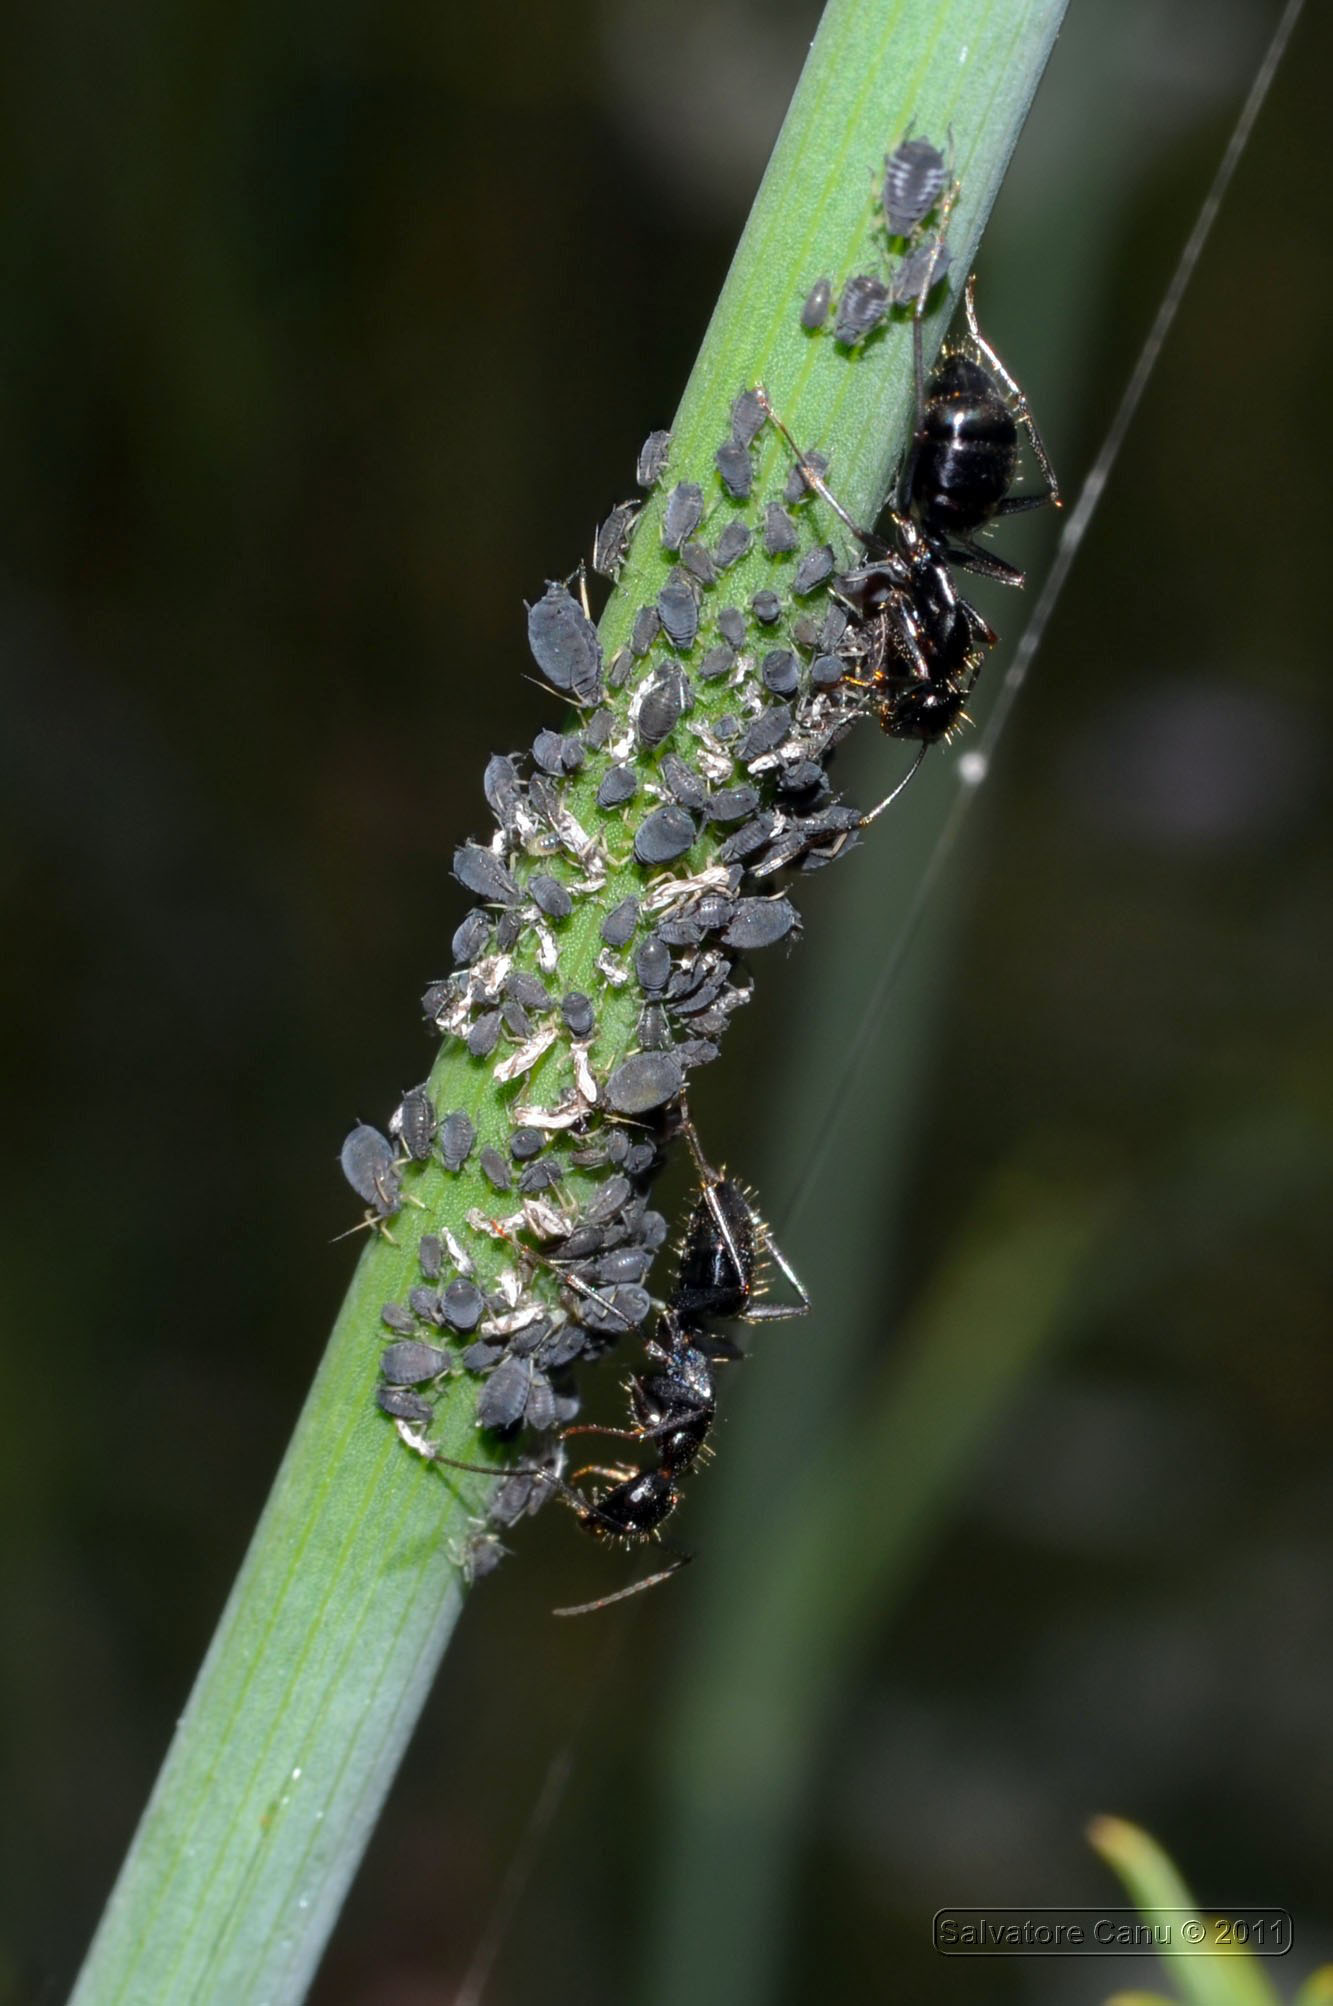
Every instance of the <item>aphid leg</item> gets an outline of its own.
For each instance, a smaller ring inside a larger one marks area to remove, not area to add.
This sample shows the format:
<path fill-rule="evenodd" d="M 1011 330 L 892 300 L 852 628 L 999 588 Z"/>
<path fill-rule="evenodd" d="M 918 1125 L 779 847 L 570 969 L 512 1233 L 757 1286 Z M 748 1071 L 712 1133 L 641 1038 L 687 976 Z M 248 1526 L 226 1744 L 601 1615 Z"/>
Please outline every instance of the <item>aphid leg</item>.
<path fill-rule="evenodd" d="M 1049 502 L 1056 507 L 1063 506 L 1056 474 L 1034 419 L 1026 396 L 995 350 L 981 332 L 975 310 L 975 274 L 971 274 L 965 286 L 964 303 L 969 337 L 1012 401 L 1017 419 L 1027 434 L 1047 489 L 1041 496 L 1010 497 L 1000 502 L 995 514 L 1011 514 Z"/>
<path fill-rule="evenodd" d="M 693 1560 L 692 1554 L 681 1551 L 668 1567 L 610 1594 L 582 1604 L 556 1608 L 551 1612 L 558 1617 L 573 1617 L 594 1612 L 620 1602 L 663 1583 Z"/>

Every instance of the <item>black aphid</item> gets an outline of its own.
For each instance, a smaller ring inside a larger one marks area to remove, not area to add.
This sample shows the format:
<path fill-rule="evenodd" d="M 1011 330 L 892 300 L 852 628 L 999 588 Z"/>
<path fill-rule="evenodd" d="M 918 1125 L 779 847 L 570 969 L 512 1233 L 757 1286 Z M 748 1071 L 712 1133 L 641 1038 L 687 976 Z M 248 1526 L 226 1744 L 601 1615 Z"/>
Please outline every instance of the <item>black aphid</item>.
<path fill-rule="evenodd" d="M 715 563 L 719 569 L 725 569 L 747 554 L 753 542 L 752 533 L 744 523 L 734 519 L 723 527 L 714 548 Z"/>
<path fill-rule="evenodd" d="M 446 1115 L 441 1122 L 439 1132 L 439 1148 L 445 1168 L 453 1172 L 460 1171 L 470 1155 L 476 1141 L 476 1131 L 472 1121 L 464 1111 L 458 1110 Z"/>
<path fill-rule="evenodd" d="M 836 567 L 833 552 L 829 544 L 821 544 L 806 552 L 793 575 L 791 587 L 794 595 L 803 596 L 810 594 L 828 581 Z"/>
<path fill-rule="evenodd" d="M 371 1125 L 359 1124 L 346 1137 L 340 1153 L 340 1163 L 344 1177 L 355 1193 L 381 1220 L 399 1210 L 402 1202 L 401 1181 L 395 1153 L 387 1138 Z"/>
<path fill-rule="evenodd" d="M 799 687 L 799 665 L 792 651 L 785 649 L 772 650 L 764 656 L 761 668 L 761 676 L 765 687 L 775 695 L 786 698 L 795 696 Z"/>
<path fill-rule="evenodd" d="M 781 616 L 782 603 L 778 594 L 770 589 L 762 588 L 752 595 L 750 603 L 751 610 L 756 620 L 765 625 L 775 624 Z"/>
<path fill-rule="evenodd" d="M 779 818 L 776 810 L 766 809 L 741 826 L 719 846 L 718 860 L 726 864 L 741 862 L 757 854 L 767 844 L 777 828 Z"/>
<path fill-rule="evenodd" d="M 770 557 L 795 551 L 799 544 L 799 533 L 795 523 L 780 503 L 772 502 L 766 504 L 762 537 L 764 550 Z"/>
<path fill-rule="evenodd" d="M 615 506 L 598 530 L 594 541 L 593 568 L 600 576 L 613 581 L 617 578 L 625 557 L 640 504 L 630 501 Z"/>
<path fill-rule="evenodd" d="M 595 712 L 584 722 L 582 736 L 585 746 L 591 749 L 600 750 L 604 748 L 615 730 L 616 722 L 615 713 L 608 708 L 604 707 Z"/>
<path fill-rule="evenodd" d="M 639 945 L 634 958 L 635 973 L 640 986 L 648 994 L 658 994 L 664 989 L 671 973 L 672 963 L 670 952 L 665 943 L 655 934 L 651 934 Z"/>
<path fill-rule="evenodd" d="M 744 444 L 733 439 L 724 443 L 716 452 L 715 460 L 720 477 L 734 500 L 745 500 L 750 496 L 753 483 L 753 468 L 749 453 Z"/>
<path fill-rule="evenodd" d="M 535 874 L 529 881 L 528 891 L 543 915 L 554 920 L 563 920 L 571 915 L 573 902 L 571 895 L 566 887 L 548 874 Z"/>
<path fill-rule="evenodd" d="M 596 798 L 599 806 L 609 809 L 622 805 L 634 797 L 638 785 L 637 776 L 631 767 L 621 764 L 612 764 L 607 770 L 599 784 Z"/>
<path fill-rule="evenodd" d="M 497 1191 L 508 1191 L 511 1182 L 509 1168 L 500 1152 L 489 1145 L 482 1149 L 479 1159 L 479 1164 L 483 1174 Z"/>
<path fill-rule="evenodd" d="M 415 1333 L 416 1321 L 410 1311 L 402 1305 L 395 1302 L 388 1302 L 383 1305 L 381 1311 L 381 1320 L 385 1326 L 399 1336 L 410 1337 Z"/>
<path fill-rule="evenodd" d="M 649 489 L 657 483 L 665 469 L 673 435 L 667 430 L 657 430 L 649 435 L 639 453 L 636 471 L 636 483 L 643 489 Z"/>
<path fill-rule="evenodd" d="M 748 447 L 761 429 L 765 421 L 764 409 L 754 390 L 747 389 L 740 392 L 733 402 L 731 410 L 732 437 L 739 444 Z"/>
<path fill-rule="evenodd" d="M 814 331 L 823 326 L 829 312 L 832 290 L 831 280 L 827 277 L 820 277 L 810 290 L 803 304 L 800 316 L 800 325 L 808 331 Z"/>
<path fill-rule="evenodd" d="M 684 696 L 679 677 L 668 670 L 661 670 L 648 682 L 639 706 L 636 721 L 636 734 L 641 747 L 651 749 L 661 744 L 671 735 L 679 721 L 684 707 Z M 694 609 L 693 594 L 687 594 Z"/>
<path fill-rule="evenodd" d="M 481 1291 L 475 1282 L 464 1278 L 451 1281 L 442 1292 L 441 1299 L 444 1320 L 455 1332 L 464 1333 L 475 1328 L 483 1313 L 484 1303 Z"/>
<path fill-rule="evenodd" d="M 531 1020 L 526 1009 L 516 998 L 505 998 L 501 1006 L 501 1017 L 505 1029 L 514 1040 L 524 1044 L 532 1036 L 532 1027 Z"/>
<path fill-rule="evenodd" d="M 676 754 L 667 752 L 661 760 L 661 777 L 678 803 L 692 812 L 699 812 L 704 808 L 708 795 L 707 786 L 701 775 Z"/>
<path fill-rule="evenodd" d="M 835 339 L 846 346 L 857 346 L 882 322 L 891 302 L 889 288 L 873 274 L 858 274 L 847 280 L 839 300 L 834 327 Z"/>
<path fill-rule="evenodd" d="M 703 497 L 701 488 L 695 483 L 681 482 L 670 492 L 662 520 L 661 539 L 664 548 L 675 551 L 679 550 L 681 543 L 695 531 L 703 517 Z"/>
<path fill-rule="evenodd" d="M 529 1196 L 536 1195 L 559 1182 L 566 1173 L 567 1167 L 556 1157 L 542 1157 L 524 1165 L 517 1178 L 517 1187 L 520 1192 Z"/>
<path fill-rule="evenodd" d="M 505 993 L 518 1002 L 527 1010 L 540 1013 L 555 1009 L 555 1000 L 540 979 L 524 970 L 512 969 L 505 978 Z"/>
<path fill-rule="evenodd" d="M 442 1322 L 442 1311 L 438 1292 L 426 1285 L 413 1286 L 409 1294 L 409 1306 L 414 1316 L 421 1321 L 438 1325 Z"/>
<path fill-rule="evenodd" d="M 606 1079 L 604 1091 L 608 1105 L 622 1115 L 639 1115 L 673 1101 L 679 1094 L 683 1081 L 681 1067 L 670 1052 L 632 1054 Z"/>
<path fill-rule="evenodd" d="M 899 307 L 917 304 L 946 275 L 951 262 L 951 253 L 947 245 L 938 239 L 932 238 L 908 254 L 900 263 L 893 275 L 891 286 L 892 305 Z"/>
<path fill-rule="evenodd" d="M 564 771 L 564 740 L 562 734 L 549 728 L 543 728 L 533 741 L 532 753 L 535 763 L 547 773 L 559 777 Z"/>
<path fill-rule="evenodd" d="M 600 936 L 604 944 L 612 948 L 619 948 L 627 944 L 633 934 L 638 923 L 639 907 L 637 899 L 631 896 L 622 900 L 605 915 L 601 924 Z"/>
<path fill-rule="evenodd" d="M 493 918 L 484 909 L 476 908 L 469 913 L 453 934 L 451 945 L 452 958 L 457 966 L 468 966 L 483 953 L 490 939 Z M 429 1016 L 436 1014 L 428 1009 L 425 1013 Z"/>
<path fill-rule="evenodd" d="M 421 1396 L 407 1389 L 381 1383 L 376 1392 L 376 1400 L 381 1410 L 391 1418 L 420 1426 L 428 1424 L 433 1416 L 433 1406 Z"/>
<path fill-rule="evenodd" d="M 389 1384 L 410 1385 L 426 1383 L 448 1371 L 451 1364 L 450 1354 L 422 1340 L 405 1340 L 388 1345 L 382 1355 L 380 1362 L 381 1375 Z"/>
<path fill-rule="evenodd" d="M 744 646 L 747 636 L 747 625 L 744 614 L 736 607 L 724 607 L 717 613 L 716 622 L 719 631 L 725 640 L 738 649 Z"/>
<path fill-rule="evenodd" d="M 453 874 L 460 883 L 475 895 L 495 904 L 513 904 L 522 896 L 517 883 L 500 858 L 493 851 L 469 842 L 455 850 L 453 860 Z"/>
<path fill-rule="evenodd" d="M 509 1139 L 509 1153 L 516 1161 L 525 1162 L 537 1156 L 544 1146 L 545 1138 L 542 1131 L 529 1125 L 522 1125 L 511 1132 Z"/>
<path fill-rule="evenodd" d="M 826 689 L 834 687 L 840 682 L 845 672 L 845 664 L 836 656 L 826 654 L 820 656 L 812 663 L 810 673 L 812 687 Z"/>
<path fill-rule="evenodd" d="M 480 1393 L 477 1405 L 477 1423 L 480 1428 L 500 1432 L 515 1427 L 523 1417 L 532 1381 L 532 1369 L 526 1362 L 511 1357 L 502 1361 L 490 1375 Z"/>
<path fill-rule="evenodd" d="M 437 1113 L 426 1089 L 423 1084 L 406 1093 L 389 1120 L 389 1132 L 400 1139 L 409 1158 L 417 1163 L 429 1160 L 432 1152 L 438 1120 Z"/>
<path fill-rule="evenodd" d="M 607 683 L 613 689 L 623 688 L 632 673 L 635 659 L 630 647 L 621 647 L 613 658 L 607 670 Z"/>
<path fill-rule="evenodd" d="M 695 581 L 706 588 L 713 586 L 718 578 L 713 557 L 704 544 L 693 538 L 682 546 L 680 556 L 682 565 Z"/>
<path fill-rule="evenodd" d="M 699 679 L 705 682 L 718 679 L 729 674 L 736 664 L 736 654 L 734 648 L 724 643 L 708 650 L 698 667 Z"/>
<path fill-rule="evenodd" d="M 660 630 L 661 620 L 656 604 L 642 605 L 635 614 L 629 646 L 632 654 L 640 658 L 648 654 Z"/>
<path fill-rule="evenodd" d="M 814 491 L 807 479 L 801 463 L 796 463 L 791 468 L 784 486 L 783 499 L 788 506 L 795 506 L 808 499 Z M 828 460 L 824 454 L 813 450 L 804 457 L 804 467 L 808 467 L 811 473 L 820 477 L 827 472 Z"/>
<path fill-rule="evenodd" d="M 712 822 L 724 825 L 740 821 L 754 813 L 759 804 L 759 793 L 754 787 L 743 784 L 714 791 L 709 797 L 705 807 L 705 815 Z"/>
<path fill-rule="evenodd" d="M 588 613 L 563 584 L 551 583 L 542 598 L 528 610 L 528 636 L 531 653 L 546 680 L 581 704 L 594 704 L 601 696 L 602 648 Z"/>
<path fill-rule="evenodd" d="M 910 235 L 936 205 L 946 186 L 947 170 L 944 155 L 928 140 L 907 138 L 886 158 L 881 200 L 886 226 L 890 235 L 902 237 Z"/>
<path fill-rule="evenodd" d="M 699 617 L 699 602 L 696 589 L 688 575 L 677 569 L 670 574 L 658 595 L 657 606 L 663 629 L 674 646 L 685 651 L 692 646 L 698 631 Z"/>
<path fill-rule="evenodd" d="M 585 1040 L 591 1037 L 596 1026 L 595 1010 L 590 998 L 581 992 L 570 992 L 562 999 L 561 1010 L 564 1021 L 572 1037 L 578 1040 Z"/>
<path fill-rule="evenodd" d="M 429 1233 L 423 1235 L 418 1245 L 418 1260 L 421 1271 L 428 1281 L 438 1280 L 443 1270 L 443 1245 L 438 1235 Z"/>
<path fill-rule="evenodd" d="M 785 897 L 769 899 L 747 898 L 739 901 L 733 918 L 722 937 L 725 945 L 738 951 L 751 951 L 774 944 L 789 935 L 799 923 L 797 911 Z"/>
<path fill-rule="evenodd" d="M 634 854 L 638 862 L 646 866 L 659 867 L 671 863 L 688 852 L 696 840 L 697 828 L 693 817 L 678 805 L 671 803 L 659 807 L 647 816 L 636 831 L 634 842 Z"/>

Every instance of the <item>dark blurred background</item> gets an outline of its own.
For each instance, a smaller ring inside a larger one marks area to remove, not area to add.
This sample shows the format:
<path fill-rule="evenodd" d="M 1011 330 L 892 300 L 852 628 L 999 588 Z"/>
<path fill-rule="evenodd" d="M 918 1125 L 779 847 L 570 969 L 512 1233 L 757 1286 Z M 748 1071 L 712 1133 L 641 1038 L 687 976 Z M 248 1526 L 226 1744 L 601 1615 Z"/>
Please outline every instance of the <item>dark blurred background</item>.
<path fill-rule="evenodd" d="M 495 1942 L 487 2000 L 883 1998 L 1081 2003 L 1150 1976 L 1133 1964 L 948 1963 L 929 1949 L 929 1915 L 945 1902 L 1106 1901 L 1114 1890 L 1082 1838 L 1093 1811 L 1132 1816 L 1169 1846 L 1205 1900 L 1285 1903 L 1298 1923 L 1289 1980 L 1331 1954 L 1333 1570 L 1329 1324 L 1328 644 L 1321 544 L 1328 456 L 1327 10 L 1308 9 L 978 807 L 837 1120 L 821 1174 L 794 1204 L 815 1127 L 955 783 L 944 756 L 848 865 L 803 889 L 807 945 L 765 972 L 743 1041 L 696 1095 L 711 1149 L 757 1180 L 817 1309 L 730 1383 L 718 1461 L 690 1501 L 691 1573 L 605 1619 L 553 1626 L 549 1603 L 589 1592 L 585 1547 L 553 1512 L 470 1607 L 315 1989 L 319 2005 L 421 2006 L 455 1996 L 556 1761 L 566 1779 Z M 380 1120 L 431 1058 L 416 1006 L 466 902 L 447 874 L 452 846 L 481 823 L 484 756 L 525 744 L 549 710 L 524 675 L 522 601 L 576 562 L 652 426 L 669 422 L 818 16 L 814 5 L 610 0 L 604 8 L 98 7 L 61 0 L 4 28 L 0 624 L 5 796 L 3 1038 L 14 1149 L 3 1203 L 4 1795 L 0 1997 L 54 2001 L 70 1982 L 229 1588 L 354 1258 L 335 1152 L 352 1118 Z M 763 1701 L 727 1671 L 725 1555 L 759 1495 L 780 1497 L 853 1421 L 895 1339 L 1018 1174 L 1050 1201 L 1078 1182 L 1116 1213 L 917 1561 L 837 1668 L 836 1702 L 811 1722 L 787 1823 L 735 1916 L 726 1876 L 693 1886 L 691 1801 L 672 1750 Z M 984 247 L 986 324 L 1029 390 L 1068 490 L 1077 490 L 1180 249 L 1277 10 L 1269 0 L 1076 0 Z M 870 800 L 896 755 L 869 732 L 847 769 Z M 911 1108 L 912 1155 L 886 1162 L 881 1110 Z M 1004 540 L 1041 569 L 1054 531 L 1038 518 Z"/>

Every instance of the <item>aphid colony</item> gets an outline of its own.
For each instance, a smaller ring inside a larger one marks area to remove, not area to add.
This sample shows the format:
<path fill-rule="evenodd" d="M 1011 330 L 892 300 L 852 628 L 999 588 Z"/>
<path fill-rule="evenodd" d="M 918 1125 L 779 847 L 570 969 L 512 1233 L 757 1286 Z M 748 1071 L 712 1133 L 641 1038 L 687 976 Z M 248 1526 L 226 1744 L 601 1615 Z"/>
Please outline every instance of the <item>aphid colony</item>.
<path fill-rule="evenodd" d="M 558 1496 L 596 1538 L 633 1543 L 657 1537 L 706 1447 L 716 1410 L 715 1365 L 741 1355 L 717 1324 L 801 1315 L 809 1302 L 745 1189 L 709 1164 L 685 1106 L 687 1074 L 716 1057 L 726 1025 L 751 994 L 746 958 L 799 932 L 797 909 L 773 879 L 818 868 L 848 851 L 907 781 L 866 815 L 836 796 L 826 771 L 837 740 L 863 715 L 924 751 L 957 727 L 995 633 L 954 586 L 955 569 L 1021 585 L 1023 575 L 974 540 L 995 519 L 1058 499 L 1054 475 L 1021 390 L 981 335 L 968 281 L 965 334 L 925 381 L 920 319 L 947 258 L 944 235 L 956 188 L 939 150 L 910 136 L 887 158 L 879 201 L 885 232 L 905 253 L 886 296 L 914 306 L 917 423 L 879 532 L 859 527 L 827 486 L 824 456 L 798 449 L 761 386 L 738 395 L 709 480 L 667 483 L 672 436 L 654 432 L 638 457 L 639 486 L 663 490 L 656 511 L 665 576 L 625 622 L 626 643 L 606 662 L 583 585 L 552 584 L 528 611 L 528 644 L 542 676 L 578 713 L 571 729 L 539 731 L 528 756 L 496 755 L 482 781 L 495 833 L 455 851 L 454 875 L 476 901 L 453 935 L 453 973 L 427 987 L 422 1008 L 430 1026 L 465 1049 L 477 1082 L 471 1109 L 438 1110 L 424 1085 L 405 1094 L 383 1133 L 361 1123 L 343 1144 L 342 1169 L 380 1232 L 444 1178 L 470 1180 L 477 1202 L 418 1241 L 419 1282 L 382 1311 L 388 1334 L 377 1399 L 409 1446 L 439 1466 L 500 1479 L 459 1561 L 473 1579 L 502 1555 L 499 1532 Z M 643 1368 L 629 1376 L 626 1426 L 581 1425 L 572 1371 L 652 1320 Z M 650 1269 L 670 1230 L 647 1196 L 675 1135 L 685 1135 L 698 1179 L 665 1301 L 649 1293 Z M 475 1423 L 498 1445 L 523 1441 L 516 1463 L 446 1456 L 430 1433 L 441 1386 L 463 1373 L 479 1381 Z M 638 503 L 615 507 L 594 539 L 593 569 L 614 582 L 637 530 Z M 755 444 L 770 422 L 794 454 L 780 494 L 758 495 Z M 813 496 L 831 508 L 864 557 L 847 570 L 806 525 Z M 635 1459 L 565 1468 L 566 1443 L 589 1433 L 639 1444 Z M 587 941 L 590 911 L 597 931 L 593 978 L 581 950 L 582 988 L 562 984 L 566 929 Z M 751 556 L 766 578 L 742 603 L 723 604 L 725 574 Z M 1023 432 L 1045 483 L 1039 493 L 1013 495 Z M 770 1303 L 762 1285 L 772 1262 L 796 1299 Z M 675 1571 L 670 1567 L 578 1609 L 599 1607 Z M 483 1137 L 499 1087 L 510 1126 Z M 813 294 L 800 313 L 807 329 L 823 320 Z"/>

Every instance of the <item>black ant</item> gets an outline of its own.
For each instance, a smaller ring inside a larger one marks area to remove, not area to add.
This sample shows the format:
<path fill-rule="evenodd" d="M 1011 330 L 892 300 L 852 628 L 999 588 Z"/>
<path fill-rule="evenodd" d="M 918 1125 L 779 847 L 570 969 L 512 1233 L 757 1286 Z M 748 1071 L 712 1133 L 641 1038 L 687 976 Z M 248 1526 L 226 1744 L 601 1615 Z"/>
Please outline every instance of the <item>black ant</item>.
<path fill-rule="evenodd" d="M 920 752 L 905 778 L 861 820 L 864 827 L 886 810 L 914 777 L 928 749 L 968 721 L 965 707 L 996 634 L 984 618 L 955 588 L 951 565 L 1019 587 L 1024 573 L 971 542 L 967 533 L 1002 515 L 1060 500 L 1055 476 L 1023 393 L 979 331 L 971 277 L 964 292 L 968 338 L 989 369 L 960 348 L 949 351 L 926 385 L 923 380 L 920 310 L 914 320 L 918 418 L 888 516 L 891 541 L 857 524 L 795 443 L 761 386 L 755 395 L 795 455 L 801 474 L 869 553 L 870 561 L 835 578 L 832 591 L 853 616 L 844 646 L 851 662 L 865 673 L 843 679 L 852 687 L 868 689 L 882 729 L 892 737 L 920 741 Z M 1020 424 L 1029 436 L 1046 484 L 1041 494 L 1011 498 Z"/>
<path fill-rule="evenodd" d="M 689 1114 L 682 1104 L 679 1119 L 695 1160 L 700 1187 L 683 1231 L 674 1286 L 646 1350 L 653 1369 L 627 1380 L 631 1424 L 622 1428 L 583 1423 L 564 1429 L 559 1439 L 590 1435 L 655 1444 L 657 1460 L 651 1467 L 587 1464 L 569 1474 L 530 1465 L 486 1466 L 433 1454 L 433 1459 L 449 1467 L 495 1475 L 530 1474 L 552 1487 L 593 1537 L 634 1543 L 656 1537 L 681 1500 L 680 1480 L 703 1455 L 717 1408 L 713 1365 L 741 1356 L 730 1340 L 707 1329 L 712 1321 L 724 1319 L 753 1323 L 798 1317 L 809 1309 L 809 1297 L 741 1185 L 707 1163 Z M 578 1615 L 608 1606 L 666 1580 L 693 1557 L 679 1552 L 668 1567 L 595 1601 L 555 1610 L 560 1617 Z M 799 1298 L 795 1303 L 777 1304 L 755 1299 L 764 1255 L 771 1257 Z M 589 1498 L 574 1487 L 585 1477 L 607 1477 L 611 1486 Z"/>

